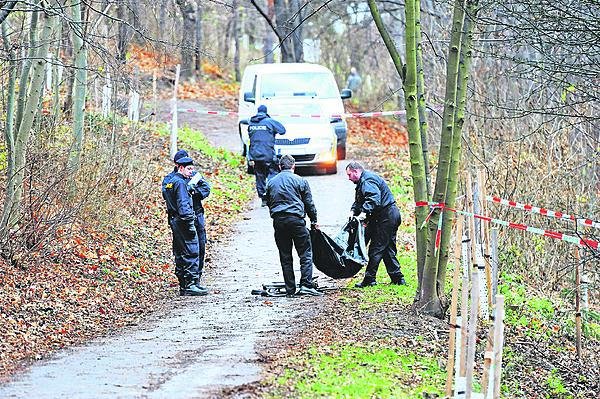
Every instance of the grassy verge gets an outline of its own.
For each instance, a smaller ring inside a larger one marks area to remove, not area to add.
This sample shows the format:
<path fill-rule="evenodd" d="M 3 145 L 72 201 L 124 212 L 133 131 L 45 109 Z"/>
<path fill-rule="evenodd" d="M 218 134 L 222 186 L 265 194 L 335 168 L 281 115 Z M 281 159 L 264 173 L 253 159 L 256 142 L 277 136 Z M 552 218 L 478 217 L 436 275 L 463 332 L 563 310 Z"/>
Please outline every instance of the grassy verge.
<path fill-rule="evenodd" d="M 293 397 L 300 398 L 326 397 L 335 398 L 423 398 L 424 393 L 441 394 L 439 387 L 443 387 L 444 373 L 434 357 L 414 352 L 406 348 L 391 345 L 385 342 L 376 342 L 371 344 L 336 345 L 310 348 L 305 357 L 292 359 L 286 372 L 275 381 L 277 385 L 286 389 L 272 392 L 268 397 L 275 398 L 280 397 L 292 387 Z"/>

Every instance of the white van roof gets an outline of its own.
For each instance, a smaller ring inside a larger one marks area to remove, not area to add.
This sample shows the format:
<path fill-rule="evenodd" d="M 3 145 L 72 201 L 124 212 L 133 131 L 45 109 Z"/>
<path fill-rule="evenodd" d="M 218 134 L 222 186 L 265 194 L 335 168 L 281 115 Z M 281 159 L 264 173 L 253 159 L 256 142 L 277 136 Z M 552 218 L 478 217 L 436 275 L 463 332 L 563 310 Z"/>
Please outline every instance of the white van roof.
<path fill-rule="evenodd" d="M 306 72 L 330 72 L 330 70 L 322 65 L 307 63 L 273 63 L 269 64 L 253 64 L 246 66 L 245 72 L 251 73 L 255 73 L 258 71 L 265 73 L 283 73 Z"/>

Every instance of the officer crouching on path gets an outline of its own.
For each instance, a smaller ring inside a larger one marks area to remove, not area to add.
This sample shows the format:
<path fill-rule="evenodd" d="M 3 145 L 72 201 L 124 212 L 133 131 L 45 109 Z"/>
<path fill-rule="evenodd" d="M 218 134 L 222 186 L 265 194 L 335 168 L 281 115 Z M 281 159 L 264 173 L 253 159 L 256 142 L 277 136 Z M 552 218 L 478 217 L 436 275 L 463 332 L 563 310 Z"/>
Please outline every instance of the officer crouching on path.
<path fill-rule="evenodd" d="M 173 251 L 175 259 L 175 273 L 179 281 L 181 296 L 199 296 L 208 294 L 208 289 L 199 286 L 199 242 L 196 227 L 196 218 L 191 196 L 188 190 L 188 182 L 194 171 L 193 160 L 185 155 L 177 159 L 176 164 L 177 172 L 173 174 L 169 180 L 165 177 L 162 193 L 166 203 L 169 222 L 173 235 Z"/>
<path fill-rule="evenodd" d="M 365 240 L 370 242 L 368 253 L 369 259 L 364 277 L 361 283 L 356 284 L 357 289 L 376 285 L 376 276 L 379 263 L 383 260 L 392 284 L 401 285 L 406 284 L 397 259 L 396 238 L 397 231 L 401 223 L 401 216 L 392 193 L 384 180 L 376 174 L 366 170 L 359 162 L 353 161 L 346 166 L 346 172 L 349 180 L 356 184 L 355 200 L 351 208 L 351 216 L 355 216 L 361 221 L 366 220 L 367 224 L 365 231 Z"/>
<path fill-rule="evenodd" d="M 286 131 L 285 127 L 279 122 L 271 118 L 267 113 L 267 107 L 264 105 L 260 105 L 257 110 L 257 114 L 251 117 L 248 126 L 248 132 L 250 141 L 249 150 L 249 160 L 254 163 L 254 171 L 256 182 L 256 188 L 258 196 L 262 199 L 262 207 L 267 205 L 265 197 L 266 180 L 271 178 L 277 174 L 276 163 L 277 161 L 275 151 L 275 134 L 283 135 Z"/>
<path fill-rule="evenodd" d="M 316 207 L 313 202 L 309 183 L 303 178 L 294 174 L 295 160 L 291 155 L 283 155 L 279 161 L 281 172 L 267 182 L 265 196 L 273 222 L 275 240 L 278 248 L 285 285 L 287 295 L 304 294 L 322 296 L 322 292 L 317 291 L 313 283 L 312 273 L 313 269 L 312 256 L 312 251 L 309 232 L 306 226 L 305 218 L 308 214 L 312 228 L 318 228 Z M 300 260 L 300 269 L 301 273 L 300 286 L 297 292 L 293 267 L 292 246 L 295 246 Z"/>

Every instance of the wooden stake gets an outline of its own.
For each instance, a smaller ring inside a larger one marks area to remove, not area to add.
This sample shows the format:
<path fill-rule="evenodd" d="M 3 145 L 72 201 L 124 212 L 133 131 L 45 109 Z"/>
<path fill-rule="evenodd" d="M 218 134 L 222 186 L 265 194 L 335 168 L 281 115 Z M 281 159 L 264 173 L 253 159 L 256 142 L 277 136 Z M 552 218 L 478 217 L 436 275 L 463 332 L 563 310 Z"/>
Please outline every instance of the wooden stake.
<path fill-rule="evenodd" d="M 157 116 L 158 110 L 158 106 L 157 85 L 157 72 L 155 69 L 153 72 L 152 91 L 153 89 L 153 116 L 152 120 L 155 121 L 158 119 L 158 114 Z"/>
<path fill-rule="evenodd" d="M 579 248 L 577 247 L 575 250 L 576 266 L 575 278 L 576 292 L 576 298 L 575 296 L 576 304 L 575 322 L 576 330 L 575 329 L 576 337 L 576 344 L 577 358 L 581 363 L 581 356 L 582 344 L 581 339 L 582 323 L 580 303 L 581 278 L 580 273 L 580 263 L 581 265 Z"/>
<path fill-rule="evenodd" d="M 466 378 L 466 387 L 465 398 L 470 399 L 472 395 L 474 366 L 476 345 L 476 333 L 478 317 L 479 299 L 479 278 L 477 269 L 473 269 L 471 276 L 471 306 L 468 325 L 467 363 Z"/>
<path fill-rule="evenodd" d="M 492 285 L 491 290 L 493 294 L 494 302 L 495 305 L 495 298 L 498 293 L 499 268 L 498 257 L 498 233 L 499 231 L 497 227 L 493 227 L 491 230 L 491 254 L 492 276 Z"/>
<path fill-rule="evenodd" d="M 170 154 L 171 160 L 177 151 L 177 144 L 178 124 L 177 101 L 177 95 L 179 82 L 180 68 L 179 63 L 176 68 L 174 90 L 172 101 L 172 115 L 170 145 Z"/>
<path fill-rule="evenodd" d="M 484 260 L 487 291 L 488 308 L 492 308 L 493 298 L 491 287 L 492 283 L 492 277 L 490 259 L 490 248 L 489 225 L 481 221 L 480 227 L 481 227 L 481 245 L 483 252 Z M 478 169 L 477 176 L 481 205 L 482 215 L 488 215 L 488 210 L 486 198 L 485 180 L 482 172 Z"/>
<path fill-rule="evenodd" d="M 496 309 L 494 323 L 494 369 L 493 382 L 494 388 L 493 395 L 493 399 L 500 399 L 500 392 L 501 382 L 500 384 L 502 369 L 502 360 L 504 336 L 504 295 L 496 295 Z"/>
<path fill-rule="evenodd" d="M 455 352 L 456 328 L 462 328 L 462 326 L 456 324 L 457 322 L 458 295 L 459 285 L 459 274 L 461 267 L 462 238 L 463 218 L 458 215 L 457 220 L 455 238 L 456 236 L 455 247 L 455 267 L 453 275 L 452 291 L 450 313 L 449 347 L 448 354 L 446 388 L 446 394 L 449 398 L 452 394 L 452 388 L 453 372 L 455 360 Z"/>

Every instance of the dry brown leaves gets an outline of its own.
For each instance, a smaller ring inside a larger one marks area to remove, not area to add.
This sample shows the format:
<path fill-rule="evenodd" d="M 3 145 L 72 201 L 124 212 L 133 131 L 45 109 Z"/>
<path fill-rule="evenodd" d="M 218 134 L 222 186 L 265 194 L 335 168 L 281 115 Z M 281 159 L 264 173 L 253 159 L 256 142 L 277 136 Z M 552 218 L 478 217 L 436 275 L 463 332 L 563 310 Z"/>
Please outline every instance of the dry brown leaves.
<path fill-rule="evenodd" d="M 85 214 L 75 223 L 57 232 L 55 240 L 37 252 L 32 253 L 23 269 L 0 261 L 0 382 L 33 361 L 44 358 L 58 349 L 84 342 L 93 337 L 104 335 L 123 326 L 135 324 L 147 313 L 158 310 L 168 301 L 178 295 L 176 278 L 173 273 L 171 249 L 171 234 L 166 222 L 164 205 L 160 192 L 160 182 L 171 166 L 163 161 L 169 158 L 164 139 L 154 136 L 149 139 L 164 147 L 162 157 L 148 157 L 147 172 L 152 175 L 151 185 L 157 189 L 149 191 L 145 197 L 132 196 L 127 189 L 117 190 L 110 205 L 110 220 L 101 222 L 92 218 L 85 220 Z M 226 206 L 208 206 L 207 229 L 212 243 L 218 242 L 228 232 L 237 212 Z M 205 168 L 202 172 L 214 178 L 218 177 L 219 166 L 200 153 L 191 153 Z M 211 246 L 208 245 L 206 270 L 210 269 Z"/>

